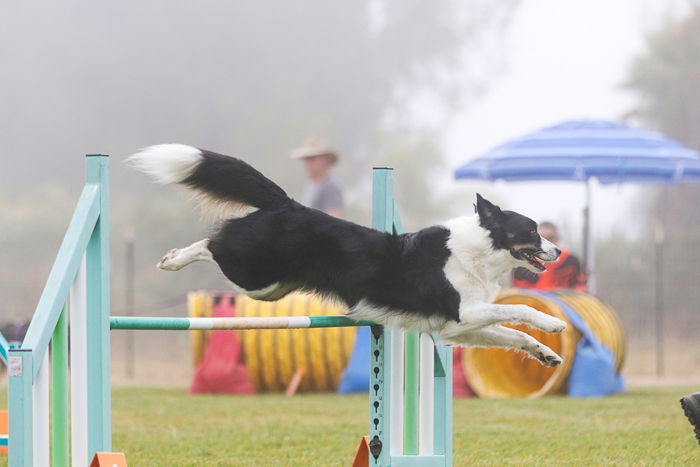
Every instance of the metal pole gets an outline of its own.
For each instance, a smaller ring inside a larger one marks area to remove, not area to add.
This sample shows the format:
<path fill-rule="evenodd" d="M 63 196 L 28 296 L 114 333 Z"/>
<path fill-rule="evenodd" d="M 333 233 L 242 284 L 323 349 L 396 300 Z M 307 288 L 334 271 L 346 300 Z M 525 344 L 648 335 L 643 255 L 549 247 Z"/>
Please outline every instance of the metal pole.
<path fill-rule="evenodd" d="M 363 320 L 354 320 L 342 315 L 331 315 L 329 316 L 301 316 L 279 317 L 225 317 L 213 318 L 197 317 L 193 318 L 173 317 L 140 317 L 114 316 L 110 317 L 110 329 L 147 330 L 196 330 L 235 329 L 239 330 L 264 329 L 296 329 L 315 328 L 372 326 L 376 323 Z"/>
<path fill-rule="evenodd" d="M 583 256 L 582 267 L 583 271 L 587 276 L 587 283 L 588 289 L 591 293 L 595 293 L 596 287 L 594 273 L 594 252 L 591 223 L 591 217 L 590 213 L 591 209 L 592 193 L 592 183 L 591 179 L 587 179 L 585 183 L 586 189 L 585 205 L 583 211 Z"/>
<path fill-rule="evenodd" d="M 655 342 L 656 364 L 656 376 L 663 376 L 664 370 L 664 341 L 663 337 L 664 327 L 664 304 L 663 297 L 664 293 L 663 284 L 663 255 L 664 233 L 663 224 L 657 223 L 654 236 L 655 248 L 655 283 L 654 287 L 655 293 Z"/>
<path fill-rule="evenodd" d="M 135 304 L 135 241 L 134 228 L 132 227 L 127 230 L 125 241 L 125 311 L 127 316 L 134 316 Z M 135 360 L 134 347 L 134 331 L 128 331 L 125 337 L 126 375 L 128 379 L 133 379 L 135 374 L 134 367 Z"/>
<path fill-rule="evenodd" d="M 99 218 L 88 243 L 86 251 L 86 302 L 87 306 L 86 325 L 87 366 L 88 440 L 88 461 L 93 457 L 95 452 L 111 451 L 111 409 L 109 311 L 110 307 L 109 256 L 109 198 L 108 157 L 104 155 L 87 155 L 86 166 L 87 183 L 99 186 L 100 206 Z"/>
<path fill-rule="evenodd" d="M 370 450 L 369 463 L 370 467 L 391 465 L 391 456 L 403 454 L 403 334 L 401 330 L 380 326 L 373 326 L 370 350 L 370 377 L 369 418 L 370 426 L 369 433 L 370 439 L 369 446 Z M 372 228 L 384 232 L 391 232 L 393 228 L 393 189 L 392 168 L 373 168 L 372 197 Z"/>

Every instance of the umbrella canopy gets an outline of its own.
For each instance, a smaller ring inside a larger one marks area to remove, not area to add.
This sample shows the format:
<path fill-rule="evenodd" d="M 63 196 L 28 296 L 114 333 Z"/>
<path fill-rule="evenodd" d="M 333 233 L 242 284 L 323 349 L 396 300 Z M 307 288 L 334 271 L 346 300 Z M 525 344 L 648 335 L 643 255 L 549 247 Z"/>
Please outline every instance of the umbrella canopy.
<path fill-rule="evenodd" d="M 545 180 L 584 181 L 595 177 L 601 183 L 649 182 L 676 183 L 683 181 L 700 182 L 700 157 L 698 153 L 656 132 L 632 128 L 622 123 L 598 120 L 571 120 L 518 138 L 494 148 L 455 170 L 455 178 L 460 179 L 471 179 L 521 181 Z"/>

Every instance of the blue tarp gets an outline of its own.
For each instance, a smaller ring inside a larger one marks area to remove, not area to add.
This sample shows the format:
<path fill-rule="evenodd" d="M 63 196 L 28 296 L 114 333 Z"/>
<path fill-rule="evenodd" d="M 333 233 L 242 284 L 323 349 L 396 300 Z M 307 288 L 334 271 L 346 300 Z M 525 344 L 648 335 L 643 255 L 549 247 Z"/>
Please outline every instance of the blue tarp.
<path fill-rule="evenodd" d="M 568 379 L 568 395 L 574 397 L 600 397 L 624 391 L 625 387 L 622 375 L 616 371 L 616 363 L 615 358 L 611 351 L 603 345 L 576 311 L 551 293 L 529 290 L 528 293 L 541 296 L 556 303 L 564 312 L 569 320 L 583 335 L 577 346 Z M 359 327 L 357 331 L 354 346 L 347 366 L 342 376 L 337 392 L 341 394 L 367 392 L 369 388 L 369 376 L 371 331 L 369 327 Z"/>
<path fill-rule="evenodd" d="M 348 364 L 345 369 L 340 382 L 337 392 L 341 394 L 364 392 L 368 392 L 369 388 L 370 350 L 371 338 L 371 331 L 370 327 L 365 326 L 357 328 L 354 346 Z"/>
<path fill-rule="evenodd" d="M 538 294 L 555 303 L 563 310 L 569 320 L 583 335 L 577 346 L 568 380 L 568 395 L 574 397 L 599 397 L 621 392 L 625 390 L 624 382 L 621 374 L 616 371 L 616 362 L 611 350 L 604 346 L 577 312 L 571 307 L 559 299 L 555 294 L 544 292 L 536 292 L 530 289 L 528 293 Z"/>

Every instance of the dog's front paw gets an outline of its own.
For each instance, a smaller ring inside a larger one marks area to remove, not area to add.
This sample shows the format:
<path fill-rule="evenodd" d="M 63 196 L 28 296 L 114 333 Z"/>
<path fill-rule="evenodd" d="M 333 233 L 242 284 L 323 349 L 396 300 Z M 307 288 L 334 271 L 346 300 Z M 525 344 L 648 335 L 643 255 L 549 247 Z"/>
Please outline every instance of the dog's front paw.
<path fill-rule="evenodd" d="M 176 260 L 180 251 L 179 249 L 172 249 L 161 258 L 157 265 L 159 269 L 167 271 L 176 271 L 181 269 L 182 265 L 178 264 Z"/>
<path fill-rule="evenodd" d="M 564 361 L 556 354 L 545 354 L 541 352 L 537 358 L 542 365 L 549 367 L 555 367 L 561 364 Z"/>
<path fill-rule="evenodd" d="M 542 330 L 548 333 L 561 333 L 567 326 L 566 322 L 558 318 L 551 316 L 548 317 L 551 319 L 548 319 L 546 324 L 542 328 Z"/>
<path fill-rule="evenodd" d="M 531 355 L 539 361 L 543 365 L 549 367 L 555 367 L 559 365 L 563 362 L 562 358 L 548 347 L 542 344 L 538 343 L 535 348 Z"/>

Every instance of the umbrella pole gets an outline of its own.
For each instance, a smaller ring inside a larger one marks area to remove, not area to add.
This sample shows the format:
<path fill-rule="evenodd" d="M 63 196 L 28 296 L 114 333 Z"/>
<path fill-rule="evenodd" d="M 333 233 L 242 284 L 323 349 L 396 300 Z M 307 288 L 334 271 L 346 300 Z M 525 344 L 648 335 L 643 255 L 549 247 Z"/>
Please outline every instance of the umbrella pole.
<path fill-rule="evenodd" d="M 583 255 L 582 268 L 588 279 L 587 282 L 588 289 L 591 293 L 595 293 L 594 267 L 594 263 L 591 227 L 591 218 L 590 214 L 592 193 L 592 188 L 591 179 L 587 179 L 585 183 L 586 185 L 586 192 L 585 205 L 583 211 Z"/>
<path fill-rule="evenodd" d="M 664 305 L 663 298 L 664 294 L 663 283 L 663 263 L 664 229 L 661 223 L 657 222 L 654 234 L 655 256 L 654 292 L 655 298 L 655 321 L 654 332 L 655 336 L 656 366 L 656 375 L 660 378 L 664 373 L 664 342 L 663 338 L 664 326 Z"/>

